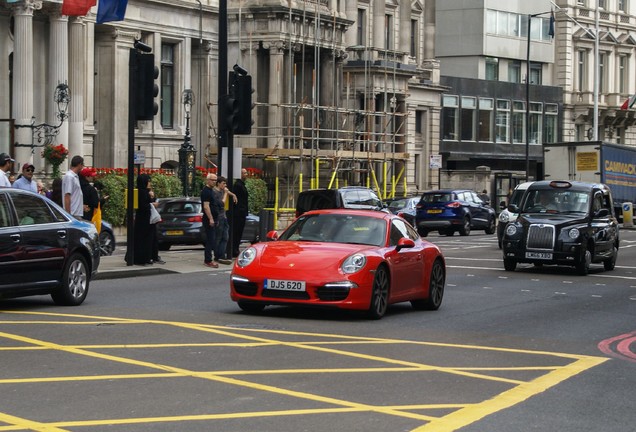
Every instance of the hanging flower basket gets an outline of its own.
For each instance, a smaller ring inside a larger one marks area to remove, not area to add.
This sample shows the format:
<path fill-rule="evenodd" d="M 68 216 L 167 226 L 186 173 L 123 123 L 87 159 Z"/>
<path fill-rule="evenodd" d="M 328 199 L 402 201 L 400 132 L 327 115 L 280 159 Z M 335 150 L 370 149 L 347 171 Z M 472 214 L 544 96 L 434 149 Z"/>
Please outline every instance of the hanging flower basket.
<path fill-rule="evenodd" d="M 57 145 L 46 145 L 42 151 L 41 155 L 45 160 L 48 163 L 52 166 L 52 173 L 54 178 L 59 178 L 61 175 L 60 170 L 60 166 L 66 159 L 68 155 L 68 149 L 62 144 Z"/>

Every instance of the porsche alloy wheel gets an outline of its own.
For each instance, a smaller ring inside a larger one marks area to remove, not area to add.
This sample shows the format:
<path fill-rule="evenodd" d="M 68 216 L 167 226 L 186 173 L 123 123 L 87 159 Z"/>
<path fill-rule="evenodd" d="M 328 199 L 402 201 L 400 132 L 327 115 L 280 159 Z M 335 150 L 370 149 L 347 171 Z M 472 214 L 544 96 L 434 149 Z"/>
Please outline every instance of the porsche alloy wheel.
<path fill-rule="evenodd" d="M 368 313 L 369 318 L 374 319 L 379 319 L 383 317 L 386 312 L 388 305 L 389 289 L 390 285 L 389 278 L 389 274 L 385 266 L 381 266 L 377 268 L 374 279 L 372 289 L 370 307 Z"/>
<path fill-rule="evenodd" d="M 431 272 L 429 283 L 429 295 L 427 300 L 412 300 L 411 303 L 414 309 L 419 310 L 437 310 L 441 305 L 443 299 L 445 282 L 445 272 L 443 264 L 440 260 L 436 260 L 433 265 Z"/>
<path fill-rule="evenodd" d="M 90 277 L 86 261 L 80 254 L 73 254 L 69 259 L 64 270 L 61 286 L 50 294 L 57 305 L 71 306 L 76 306 L 81 304 L 86 297 L 88 290 Z"/>

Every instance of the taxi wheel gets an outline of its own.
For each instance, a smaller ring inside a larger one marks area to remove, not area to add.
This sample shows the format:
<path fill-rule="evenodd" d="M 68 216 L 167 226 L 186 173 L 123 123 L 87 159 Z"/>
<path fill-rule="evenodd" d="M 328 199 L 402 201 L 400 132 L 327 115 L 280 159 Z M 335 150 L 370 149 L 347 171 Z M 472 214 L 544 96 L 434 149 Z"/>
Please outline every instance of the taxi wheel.
<path fill-rule="evenodd" d="M 508 258 L 504 258 L 504 267 L 506 271 L 514 271 L 516 268 L 517 264 L 516 260 Z"/>
<path fill-rule="evenodd" d="M 614 269 L 615 267 L 617 257 L 618 253 L 618 249 L 615 244 L 612 248 L 612 257 L 607 260 L 603 261 L 605 271 L 610 271 Z"/>
<path fill-rule="evenodd" d="M 389 274 L 385 266 L 379 266 L 376 271 L 372 287 L 370 307 L 368 313 L 369 318 L 374 319 L 379 319 L 383 317 L 386 312 L 388 306 L 389 288 L 390 287 Z"/>
<path fill-rule="evenodd" d="M 581 259 L 576 265 L 576 270 L 579 275 L 583 276 L 588 275 L 591 262 L 592 255 L 589 249 L 586 249 Z"/>
<path fill-rule="evenodd" d="M 51 293 L 51 297 L 56 304 L 66 306 L 78 306 L 85 300 L 88 290 L 90 277 L 85 258 L 79 254 L 73 254 L 68 260 L 62 276 L 62 283 L 60 287 Z"/>
<path fill-rule="evenodd" d="M 258 303 L 246 301 L 239 301 L 238 304 L 239 308 L 246 312 L 251 313 L 259 313 L 263 311 L 265 307 L 265 305 Z"/>
<path fill-rule="evenodd" d="M 441 305 L 443 299 L 445 282 L 445 272 L 444 267 L 440 260 L 436 260 L 433 265 L 429 282 L 429 295 L 427 300 L 412 300 L 411 303 L 412 307 L 417 310 L 437 310 Z"/>

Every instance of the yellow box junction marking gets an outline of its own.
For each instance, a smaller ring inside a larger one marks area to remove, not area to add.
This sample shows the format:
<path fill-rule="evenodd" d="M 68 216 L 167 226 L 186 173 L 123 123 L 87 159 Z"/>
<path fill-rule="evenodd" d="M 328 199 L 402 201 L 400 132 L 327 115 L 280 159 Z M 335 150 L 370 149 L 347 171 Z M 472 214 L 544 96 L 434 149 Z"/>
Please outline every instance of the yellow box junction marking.
<path fill-rule="evenodd" d="M 608 360 L 600 357 L 584 356 L 563 353 L 391 339 L 247 328 L 190 323 L 40 312 L 0 311 L 0 326 L 6 330 L 12 326 L 65 325 L 82 326 L 104 324 L 131 325 L 159 325 L 231 338 L 236 342 L 112 344 L 65 345 L 0 331 L 0 340 L 19 342 L 16 346 L 1 345 L 0 352 L 31 350 L 36 357 L 39 351 L 50 350 L 147 368 L 153 372 L 146 373 L 28 378 L 5 378 L 0 375 L 0 395 L 3 385 L 13 384 L 115 380 L 163 379 L 192 377 L 334 406 L 323 408 L 173 416 L 114 419 L 72 420 L 43 423 L 0 412 L 0 431 L 32 430 L 59 432 L 71 427 L 222 420 L 248 418 L 364 412 L 400 417 L 423 422 L 412 431 L 452 432 L 487 416 L 520 403 L 567 379 Z M 487 400 L 475 403 L 391 405 L 373 405 L 258 383 L 247 380 L 251 376 L 298 374 L 366 374 L 388 372 L 434 372 L 507 384 L 509 389 Z M 104 350 L 133 350 L 190 347 L 232 347 L 238 349 L 273 346 L 288 347 L 386 364 L 382 367 L 319 368 L 251 370 L 195 371 L 178 367 L 103 353 Z M 430 365 L 398 358 L 400 352 L 392 347 L 400 345 L 431 347 L 548 357 L 555 359 L 555 365 L 546 366 L 476 367 L 457 367 Z M 390 356 L 372 355 L 345 349 L 371 345 L 391 345 Z M 545 372 L 528 381 L 488 374 L 488 372 Z M 417 410 L 453 410 L 442 416 L 424 415 Z M 285 337 L 302 338 L 307 340 L 285 340 Z M 29 316 L 34 319 L 21 319 Z"/>

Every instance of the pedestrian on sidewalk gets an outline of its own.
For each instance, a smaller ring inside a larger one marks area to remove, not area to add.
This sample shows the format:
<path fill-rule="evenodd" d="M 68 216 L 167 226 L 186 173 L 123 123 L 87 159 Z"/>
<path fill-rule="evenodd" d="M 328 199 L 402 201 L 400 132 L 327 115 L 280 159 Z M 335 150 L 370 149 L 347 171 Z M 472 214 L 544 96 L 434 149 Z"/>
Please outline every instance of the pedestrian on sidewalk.
<path fill-rule="evenodd" d="M 78 219 L 82 219 L 84 214 L 85 209 L 83 201 L 83 196 L 79 179 L 79 173 L 84 167 L 84 158 L 76 154 L 71 160 L 71 165 L 69 169 L 62 179 L 62 200 L 64 209 Z"/>
<path fill-rule="evenodd" d="M 236 202 L 233 207 L 232 222 L 232 240 L 233 238 L 232 253 L 232 257 L 238 257 L 241 240 L 249 210 L 248 203 L 248 191 L 245 182 L 249 173 L 247 171 L 244 167 L 241 171 L 241 177 L 235 180 L 233 191 L 236 197 Z"/>
<path fill-rule="evenodd" d="M 13 188 L 29 191 L 36 193 L 38 193 L 38 189 L 37 182 L 33 178 L 34 170 L 34 166 L 30 163 L 27 162 L 22 165 L 22 174 L 18 178 L 12 185 Z"/>
<path fill-rule="evenodd" d="M 216 174 L 211 173 L 206 176 L 205 183 L 200 196 L 202 205 L 203 213 L 202 221 L 205 232 L 204 257 L 204 265 L 214 268 L 218 268 L 218 264 L 214 261 L 212 256 L 216 243 L 216 222 L 218 215 L 214 202 L 213 189 L 217 180 Z"/>
<path fill-rule="evenodd" d="M 225 206 L 227 202 L 228 196 L 232 196 L 235 204 L 238 201 L 236 195 L 229 191 L 227 187 L 227 182 L 226 178 L 221 176 L 217 178 L 216 186 L 213 188 L 214 204 L 217 210 L 218 215 L 216 219 L 216 243 L 214 260 L 219 263 L 224 264 L 232 264 L 231 260 L 226 258 L 226 253 L 229 236 L 229 225 L 225 209 Z"/>

